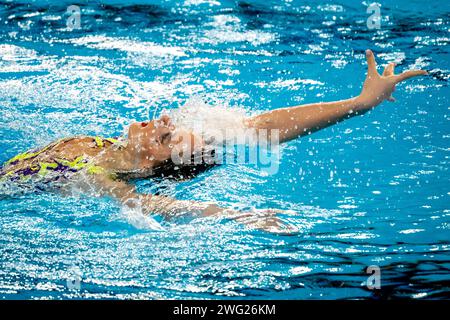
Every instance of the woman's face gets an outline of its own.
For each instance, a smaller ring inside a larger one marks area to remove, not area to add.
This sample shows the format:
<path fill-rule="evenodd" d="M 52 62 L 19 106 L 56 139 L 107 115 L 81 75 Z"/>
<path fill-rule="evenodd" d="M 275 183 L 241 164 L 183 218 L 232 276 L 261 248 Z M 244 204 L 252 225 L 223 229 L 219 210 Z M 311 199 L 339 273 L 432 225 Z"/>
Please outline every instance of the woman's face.
<path fill-rule="evenodd" d="M 159 119 L 146 122 L 138 122 L 130 125 L 128 135 L 128 145 L 132 153 L 135 162 L 134 167 L 137 169 L 142 169 L 154 167 L 171 158 L 173 154 L 192 154 L 198 146 L 202 144 L 201 139 L 190 132 L 176 129 L 168 116 L 164 115 Z"/>

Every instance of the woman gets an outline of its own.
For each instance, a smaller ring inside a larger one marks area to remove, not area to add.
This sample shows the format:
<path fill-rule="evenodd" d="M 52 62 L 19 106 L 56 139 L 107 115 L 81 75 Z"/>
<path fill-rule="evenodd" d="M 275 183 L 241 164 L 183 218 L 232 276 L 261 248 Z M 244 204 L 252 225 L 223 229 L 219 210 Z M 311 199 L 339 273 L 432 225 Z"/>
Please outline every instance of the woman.
<path fill-rule="evenodd" d="M 174 126 L 168 116 L 163 116 L 159 119 L 130 125 L 127 139 L 123 141 L 93 137 L 77 137 L 59 140 L 39 150 L 18 155 L 6 162 L 0 172 L 0 179 L 25 182 L 32 180 L 45 184 L 57 182 L 63 191 L 68 189 L 68 181 L 89 190 L 95 189 L 97 194 L 111 195 L 130 207 L 139 206 L 146 213 L 158 213 L 168 217 L 187 212 L 207 216 L 223 214 L 243 222 L 250 214 L 240 213 L 234 210 L 222 208 L 214 204 L 180 200 L 160 195 L 138 194 L 130 181 L 137 178 L 141 179 L 151 177 L 158 173 L 167 176 L 165 169 L 168 163 L 173 162 L 173 155 L 189 152 L 191 156 L 196 156 L 207 144 L 201 136 Z M 410 70 L 395 76 L 393 63 L 386 66 L 382 75 L 377 72 L 375 59 L 372 51 L 366 50 L 368 70 L 362 91 L 359 96 L 342 101 L 312 104 L 275 110 L 246 119 L 241 123 L 244 128 L 253 129 L 257 132 L 265 130 L 277 132 L 282 143 L 324 128 L 348 118 L 365 113 L 385 100 L 394 101 L 392 94 L 396 84 L 412 77 L 428 74 L 422 70 Z M 274 217 L 270 218 L 252 221 L 253 226 L 267 230 L 279 230 L 280 225 Z M 273 210 L 265 210 L 269 214 L 277 212 Z"/>

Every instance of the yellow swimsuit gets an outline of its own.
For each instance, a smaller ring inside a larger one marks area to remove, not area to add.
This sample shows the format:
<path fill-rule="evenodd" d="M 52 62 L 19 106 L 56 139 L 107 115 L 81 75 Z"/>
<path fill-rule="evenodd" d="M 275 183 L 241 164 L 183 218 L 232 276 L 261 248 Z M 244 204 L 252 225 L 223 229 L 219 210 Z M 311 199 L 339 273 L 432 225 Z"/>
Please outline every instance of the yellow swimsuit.
<path fill-rule="evenodd" d="M 46 162 L 32 161 L 39 155 L 61 143 L 65 143 L 78 137 L 73 137 L 56 141 L 41 149 L 30 151 L 17 155 L 6 162 L 0 170 L 0 182 L 9 180 L 10 181 L 24 181 L 35 175 L 42 177 L 49 176 L 51 172 L 53 177 L 49 181 L 53 181 L 79 171 L 85 169 L 87 173 L 94 174 L 103 173 L 104 169 L 90 162 L 89 158 L 83 155 L 78 157 L 71 161 L 66 159 L 56 158 Z M 111 138 L 91 137 L 95 143 L 94 148 L 102 148 L 112 144 L 118 143 L 118 140 Z M 13 165 L 15 165 L 26 160 L 31 160 L 26 166 L 22 166 L 18 168 Z M 7 170 L 10 165 L 11 169 Z"/>

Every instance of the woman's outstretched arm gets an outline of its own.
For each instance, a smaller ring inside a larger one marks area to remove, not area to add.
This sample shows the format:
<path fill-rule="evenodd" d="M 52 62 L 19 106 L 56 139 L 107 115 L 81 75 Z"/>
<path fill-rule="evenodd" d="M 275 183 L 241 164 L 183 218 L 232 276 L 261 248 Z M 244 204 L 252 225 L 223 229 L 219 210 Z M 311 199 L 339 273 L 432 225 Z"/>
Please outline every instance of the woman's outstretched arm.
<path fill-rule="evenodd" d="M 375 58 L 372 50 L 367 50 L 366 55 L 368 67 L 367 75 L 364 83 L 362 91 L 359 96 L 341 101 L 310 104 L 279 109 L 255 116 L 246 120 L 246 125 L 248 128 L 265 129 L 269 131 L 278 129 L 280 142 L 288 141 L 311 133 L 327 127 L 354 116 L 363 114 L 378 105 L 385 100 L 395 101 L 392 95 L 396 84 L 412 77 L 428 74 L 423 70 L 410 70 L 397 75 L 394 74 L 395 63 L 392 63 L 386 66 L 382 75 L 377 72 Z"/>
<path fill-rule="evenodd" d="M 289 233 L 297 230 L 283 222 L 275 215 L 279 213 L 289 214 L 288 211 L 273 209 L 254 210 L 253 212 L 243 212 L 231 209 L 221 207 L 211 202 L 201 202 L 189 200 L 180 200 L 167 196 L 155 195 L 138 193 L 134 185 L 129 184 L 123 181 L 114 180 L 106 175 L 96 175 L 92 177 L 88 177 L 89 186 L 95 188 L 95 193 L 101 195 L 111 196 L 117 199 L 125 206 L 132 208 L 138 208 L 144 214 L 158 214 L 167 218 L 171 218 L 188 214 L 199 217 L 220 216 L 234 220 L 244 224 L 252 228 L 275 233 Z"/>

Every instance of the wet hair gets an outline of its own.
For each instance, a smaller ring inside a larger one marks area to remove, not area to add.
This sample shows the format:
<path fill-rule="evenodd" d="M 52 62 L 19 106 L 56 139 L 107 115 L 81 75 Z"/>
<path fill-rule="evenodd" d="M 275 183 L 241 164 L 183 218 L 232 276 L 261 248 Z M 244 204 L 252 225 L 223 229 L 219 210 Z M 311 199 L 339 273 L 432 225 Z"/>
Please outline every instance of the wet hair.
<path fill-rule="evenodd" d="M 203 162 L 199 164 L 179 165 L 175 165 L 170 159 L 168 162 L 154 169 L 154 174 L 152 177 L 158 180 L 163 179 L 168 179 L 177 181 L 181 181 L 190 179 L 195 177 L 200 174 L 210 170 L 217 165 L 215 164 L 208 164 Z"/>

